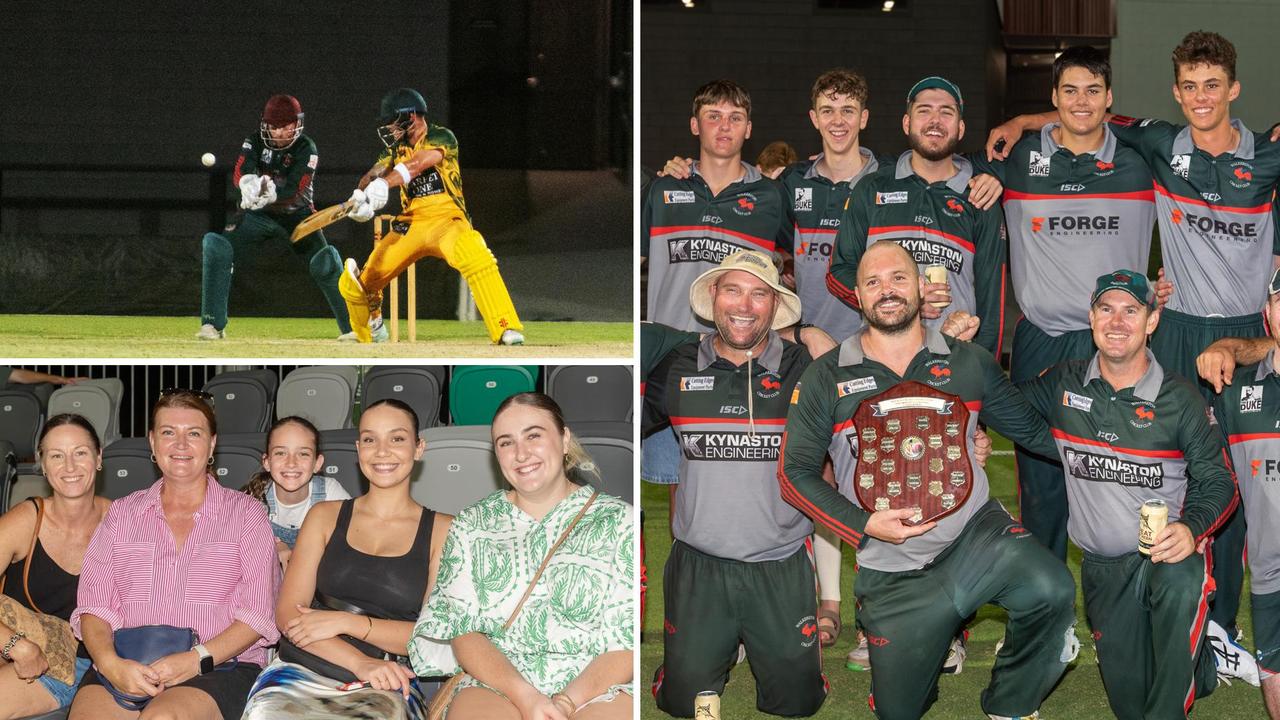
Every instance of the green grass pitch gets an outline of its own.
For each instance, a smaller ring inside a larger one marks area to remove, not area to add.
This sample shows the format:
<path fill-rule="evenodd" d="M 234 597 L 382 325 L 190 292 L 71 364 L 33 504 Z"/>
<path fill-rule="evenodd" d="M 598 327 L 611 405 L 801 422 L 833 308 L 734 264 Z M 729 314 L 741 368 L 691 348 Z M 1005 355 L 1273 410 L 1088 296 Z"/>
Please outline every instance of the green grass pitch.
<path fill-rule="evenodd" d="M 641 483 L 647 556 L 648 589 L 641 655 L 640 693 L 642 718 L 669 717 L 657 709 L 648 688 L 662 655 L 662 568 L 669 551 L 667 488 Z M 939 699 L 926 717 L 936 719 L 985 718 L 979 703 L 979 694 L 989 681 L 995 646 L 1003 634 L 1004 614 L 998 607 L 984 606 L 972 626 L 966 663 L 960 675 L 943 675 L 939 682 Z M 870 674 L 845 670 L 844 658 L 853 643 L 851 588 L 854 554 L 845 547 L 841 582 L 843 634 L 835 646 L 823 651 L 823 667 L 832 689 L 821 710 L 814 717 L 820 719 L 874 719 L 867 703 Z M 1082 642 L 1081 653 L 1041 708 L 1042 720 L 1090 720 L 1114 717 L 1108 708 L 1084 614 L 1082 598 L 1078 594 L 1076 605 L 1079 623 L 1076 631 Z M 1259 690 L 1237 681 L 1233 686 L 1221 685 L 1212 695 L 1197 702 L 1190 717 L 1218 720 L 1255 720 L 1266 717 Z M 748 660 L 733 670 L 722 700 L 722 717 L 728 720 L 768 717 L 755 708 L 755 686 Z M 1013 456 L 1001 454 L 987 463 L 993 494 L 1008 508 L 1016 508 Z M 1245 646 L 1252 649 L 1252 634 L 1247 588 L 1239 619 L 1245 633 Z M 1073 547 L 1068 564 L 1079 582 L 1080 552 Z M 997 438 L 996 450 L 1009 450 L 1008 442 Z"/>
<path fill-rule="evenodd" d="M 407 323 L 401 322 L 401 343 L 362 344 L 337 342 L 338 329 L 332 319 L 304 318 L 233 318 L 222 341 L 198 341 L 194 336 L 200 325 L 197 317 L 146 317 L 59 315 L 0 315 L 0 344 L 7 358 L 326 358 L 481 358 L 497 361 L 534 357 L 599 358 L 628 358 L 632 357 L 633 324 L 625 322 L 528 322 L 525 327 L 526 345 L 508 347 L 491 345 L 482 322 L 418 320 L 417 343 L 407 343 Z"/>

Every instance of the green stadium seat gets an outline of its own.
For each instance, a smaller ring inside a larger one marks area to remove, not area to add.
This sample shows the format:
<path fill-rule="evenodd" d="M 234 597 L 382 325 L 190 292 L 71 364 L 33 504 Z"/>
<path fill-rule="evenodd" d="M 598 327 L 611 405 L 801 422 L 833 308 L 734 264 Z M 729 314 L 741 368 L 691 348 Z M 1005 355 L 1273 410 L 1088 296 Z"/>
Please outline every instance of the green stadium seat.
<path fill-rule="evenodd" d="M 539 366 L 502 365 L 498 366 L 454 366 L 449 388 L 449 405 L 452 423 L 456 425 L 486 425 L 492 422 L 495 411 L 502 401 L 514 394 L 536 390 Z"/>

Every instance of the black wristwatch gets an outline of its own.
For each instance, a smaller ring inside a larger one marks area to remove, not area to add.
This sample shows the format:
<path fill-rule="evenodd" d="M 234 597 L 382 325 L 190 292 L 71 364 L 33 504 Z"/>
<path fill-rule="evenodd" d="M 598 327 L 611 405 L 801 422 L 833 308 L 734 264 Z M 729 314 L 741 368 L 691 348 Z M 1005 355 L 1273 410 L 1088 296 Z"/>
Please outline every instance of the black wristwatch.
<path fill-rule="evenodd" d="M 212 655 L 203 644 L 196 644 L 193 648 L 199 656 L 200 660 L 200 668 L 199 673 L 202 675 L 212 672 L 216 666 Z"/>

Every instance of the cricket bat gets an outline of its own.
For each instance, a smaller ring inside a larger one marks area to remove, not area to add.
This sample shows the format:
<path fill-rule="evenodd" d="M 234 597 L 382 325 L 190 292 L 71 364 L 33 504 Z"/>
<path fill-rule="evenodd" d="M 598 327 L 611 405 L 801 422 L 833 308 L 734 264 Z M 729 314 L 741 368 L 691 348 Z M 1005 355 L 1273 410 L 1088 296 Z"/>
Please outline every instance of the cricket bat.
<path fill-rule="evenodd" d="M 295 242 L 316 231 L 324 228 L 346 217 L 355 207 L 355 202 L 349 200 L 342 203 L 328 207 L 313 213 L 296 226 L 290 237 L 290 242 Z"/>

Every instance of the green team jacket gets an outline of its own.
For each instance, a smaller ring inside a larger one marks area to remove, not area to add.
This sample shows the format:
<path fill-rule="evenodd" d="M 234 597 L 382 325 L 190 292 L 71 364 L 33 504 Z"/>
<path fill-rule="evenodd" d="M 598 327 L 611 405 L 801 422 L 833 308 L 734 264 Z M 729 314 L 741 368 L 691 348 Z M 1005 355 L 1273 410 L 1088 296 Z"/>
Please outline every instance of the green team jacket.
<path fill-rule="evenodd" d="M 1039 455 L 1054 452 L 1048 425 L 1021 396 L 987 350 L 978 345 L 945 337 L 935 330 L 926 329 L 926 342 L 911 361 L 904 377 L 882 364 L 863 355 L 860 332 L 813 362 L 801 377 L 788 415 L 778 473 L 783 498 L 817 521 L 825 525 L 858 550 L 859 565 L 892 572 L 922 568 L 949 546 L 988 499 L 988 482 L 983 468 L 972 460 L 974 450 L 972 436 L 979 420 Z M 896 545 L 870 538 L 863 531 L 871 513 L 853 500 L 852 484 L 860 443 L 859 429 L 850 420 L 861 403 L 906 380 L 914 380 L 956 397 L 970 409 L 968 427 L 960 428 L 971 459 L 973 489 L 967 503 L 928 532 Z M 821 477 L 822 464 L 828 453 L 832 458 L 839 490 L 830 487 Z"/>
<path fill-rule="evenodd" d="M 233 172 L 232 183 L 237 186 L 243 175 L 252 174 L 271 177 L 276 187 L 277 201 L 258 211 L 266 214 L 289 230 L 314 211 L 313 197 L 314 193 L 313 181 L 318 163 L 318 154 L 315 143 L 306 135 L 301 135 L 288 149 L 278 150 L 266 147 L 259 134 L 251 134 L 243 143 Z"/>
<path fill-rule="evenodd" d="M 981 325 L 974 341 L 998 357 L 1002 338 L 1007 249 L 1003 213 L 998 204 L 983 212 L 969 202 L 968 183 L 973 174 L 972 163 L 960 156 L 953 157 L 958 173 L 946 182 L 928 183 L 912 171 L 909 152 L 900 155 L 896 164 L 884 164 L 875 174 L 860 181 L 852 190 L 836 238 L 826 283 L 831 293 L 850 307 L 859 309 L 853 291 L 857 284 L 856 268 L 865 250 L 874 242 L 885 240 L 900 244 L 913 256 L 921 271 L 929 264 L 942 264 L 947 268 L 952 298 L 951 306 L 943 309 L 943 316 L 959 309 L 981 317 Z M 941 328 L 941 319 L 924 321 L 927 327 Z"/>
<path fill-rule="evenodd" d="M 1049 421 L 1057 448 L 1054 454 L 1062 461 L 1070 512 L 1068 534 L 1076 545 L 1094 554 L 1113 557 L 1136 551 L 1140 509 L 1147 499 L 1162 499 L 1168 506 L 1170 522 L 1182 521 L 1199 541 L 1215 532 L 1234 510 L 1238 500 L 1221 433 L 1210 425 L 1210 413 L 1199 391 L 1183 377 L 1165 372 L 1148 349 L 1149 368 L 1133 387 L 1116 389 L 1100 376 L 1097 353 L 1092 359 L 1064 362 L 1019 387 L 1027 399 Z"/>

